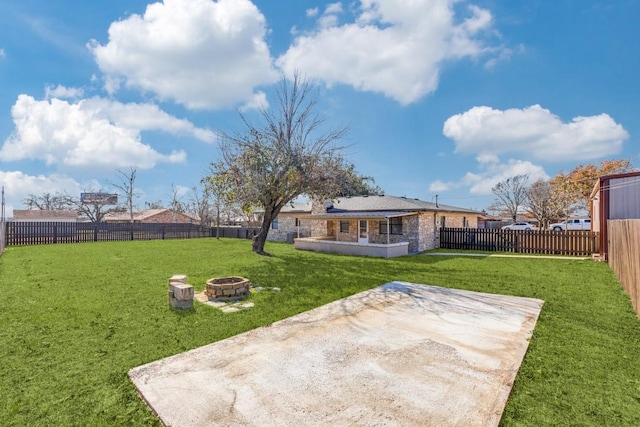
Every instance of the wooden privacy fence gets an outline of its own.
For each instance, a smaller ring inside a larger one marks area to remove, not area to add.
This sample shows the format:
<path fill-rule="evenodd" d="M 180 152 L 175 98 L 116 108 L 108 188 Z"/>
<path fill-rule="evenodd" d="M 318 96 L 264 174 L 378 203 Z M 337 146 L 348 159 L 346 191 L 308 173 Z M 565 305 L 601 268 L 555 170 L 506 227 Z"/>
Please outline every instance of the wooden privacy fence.
<path fill-rule="evenodd" d="M 622 286 L 629 296 L 636 312 L 640 317 L 640 219 L 635 219 L 631 220 L 607 220 L 608 234 L 608 263 L 617 276 Z"/>
<path fill-rule="evenodd" d="M 498 251 L 522 253 L 579 256 L 590 256 L 598 251 L 598 234 L 590 231 L 534 231 L 456 228 L 442 228 L 439 233 L 440 239 L 440 248 L 488 251 Z"/>
<path fill-rule="evenodd" d="M 121 223 L 117 224 L 105 223 L 96 224 L 92 223 L 62 222 L 7 222 L 4 229 L 6 245 L 22 245 L 110 241 L 201 238 L 217 236 L 214 228 L 192 224 L 166 223 Z M 231 227 L 226 228 L 221 227 L 220 237 L 250 238 L 258 232 L 253 229 Z"/>

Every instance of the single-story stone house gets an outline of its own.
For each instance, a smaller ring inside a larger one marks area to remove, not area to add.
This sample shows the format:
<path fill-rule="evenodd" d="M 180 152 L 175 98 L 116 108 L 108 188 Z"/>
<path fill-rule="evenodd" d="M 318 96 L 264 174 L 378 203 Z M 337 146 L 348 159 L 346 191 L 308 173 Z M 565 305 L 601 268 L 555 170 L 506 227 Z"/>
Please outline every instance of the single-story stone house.
<path fill-rule="evenodd" d="M 292 205 L 282 210 L 272 226 L 268 239 L 280 241 L 294 241 L 297 249 L 389 257 L 416 253 L 438 247 L 439 229 L 444 227 L 477 228 L 479 212 L 469 209 L 439 204 L 410 198 L 383 195 L 372 196 L 342 197 L 330 202 Z"/>
<path fill-rule="evenodd" d="M 134 223 L 174 223 L 199 224 L 199 218 L 193 214 L 177 212 L 171 209 L 165 208 L 161 209 L 148 209 L 134 212 L 133 219 Z M 129 223 L 131 219 L 129 212 L 109 212 L 104 215 L 103 220 L 108 223 Z"/>

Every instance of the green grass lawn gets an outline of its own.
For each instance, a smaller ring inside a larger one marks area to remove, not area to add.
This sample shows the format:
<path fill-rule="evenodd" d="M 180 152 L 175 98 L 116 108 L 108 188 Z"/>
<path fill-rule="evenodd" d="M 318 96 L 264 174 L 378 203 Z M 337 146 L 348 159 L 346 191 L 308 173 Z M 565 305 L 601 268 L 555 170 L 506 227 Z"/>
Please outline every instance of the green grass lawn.
<path fill-rule="evenodd" d="M 589 261 L 499 258 L 410 256 L 390 260 L 319 254 L 294 250 L 291 245 L 268 243 L 266 249 L 275 255 L 265 258 L 252 254 L 249 241 L 229 239 L 198 239 L 167 241 L 91 243 L 7 248 L 0 262 L 0 426 L 125 426 L 160 425 L 137 394 L 126 373 L 133 367 L 188 350 L 282 319 L 352 294 L 395 280 L 487 292 L 538 298 L 545 300 L 530 346 L 515 383 L 502 420 L 504 426 L 579 425 L 640 426 L 640 322 L 615 277 L 606 264 Z M 226 275 L 247 276 L 256 286 L 281 287 L 281 292 L 258 292 L 251 297 L 256 307 L 230 315 L 197 303 L 194 310 L 176 312 L 168 307 L 167 280 L 172 274 L 185 274 L 199 292 L 208 278 Z"/>

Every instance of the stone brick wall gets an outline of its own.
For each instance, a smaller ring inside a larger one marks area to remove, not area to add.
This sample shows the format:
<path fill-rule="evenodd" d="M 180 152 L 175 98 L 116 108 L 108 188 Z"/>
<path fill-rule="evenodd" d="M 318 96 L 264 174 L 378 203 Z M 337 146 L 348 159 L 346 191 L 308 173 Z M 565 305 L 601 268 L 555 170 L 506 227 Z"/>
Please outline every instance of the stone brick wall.
<path fill-rule="evenodd" d="M 295 224 L 296 217 L 291 215 L 284 214 L 280 214 L 278 217 L 278 229 L 273 229 L 273 224 L 270 229 L 268 235 L 268 240 L 274 241 L 285 242 L 287 241 L 287 236 L 289 232 L 296 232 L 297 234 L 298 228 Z M 302 225 L 300 228 L 302 234 Z"/>
<path fill-rule="evenodd" d="M 380 233 L 380 223 L 385 221 L 369 221 L 369 240 L 371 243 L 386 244 L 387 242 L 392 243 L 409 242 L 408 253 L 417 253 L 419 244 L 419 228 L 418 215 L 402 216 L 402 234 L 390 234 L 387 240 L 387 233 Z"/>
<path fill-rule="evenodd" d="M 419 230 L 421 238 L 418 248 L 418 252 L 436 248 L 438 244 L 437 235 L 437 214 L 433 212 L 424 212 L 419 215 Z"/>
<path fill-rule="evenodd" d="M 357 242 L 358 238 L 358 220 L 348 220 L 349 226 L 348 232 L 340 232 L 340 220 L 336 220 L 334 221 L 330 221 L 335 232 L 336 240 L 344 242 Z"/>
<path fill-rule="evenodd" d="M 327 230 L 326 221 L 322 220 L 313 220 L 309 218 L 308 214 L 295 214 L 281 213 L 278 217 L 278 230 L 271 228 L 269 232 L 267 239 L 273 241 L 286 242 L 289 233 L 296 233 L 297 238 L 298 228 L 295 223 L 296 218 L 298 218 L 300 224 L 299 229 L 300 237 L 315 237 L 327 235 Z"/>
<path fill-rule="evenodd" d="M 431 249 L 439 247 L 439 230 L 444 223 L 445 228 L 478 228 L 478 216 L 474 214 L 439 212 L 436 216 L 433 246 L 427 249 Z M 442 219 L 444 216 L 444 222 Z"/>

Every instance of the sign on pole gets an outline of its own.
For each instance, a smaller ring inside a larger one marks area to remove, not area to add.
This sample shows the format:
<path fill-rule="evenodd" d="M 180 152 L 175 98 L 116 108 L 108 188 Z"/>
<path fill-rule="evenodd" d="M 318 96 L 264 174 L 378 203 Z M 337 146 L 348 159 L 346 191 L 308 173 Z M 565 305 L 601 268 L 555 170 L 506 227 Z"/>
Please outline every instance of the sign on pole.
<path fill-rule="evenodd" d="M 109 193 L 81 193 L 81 198 L 80 196 L 81 203 L 86 204 L 95 204 L 110 205 L 114 205 L 118 203 L 118 195 Z"/>

